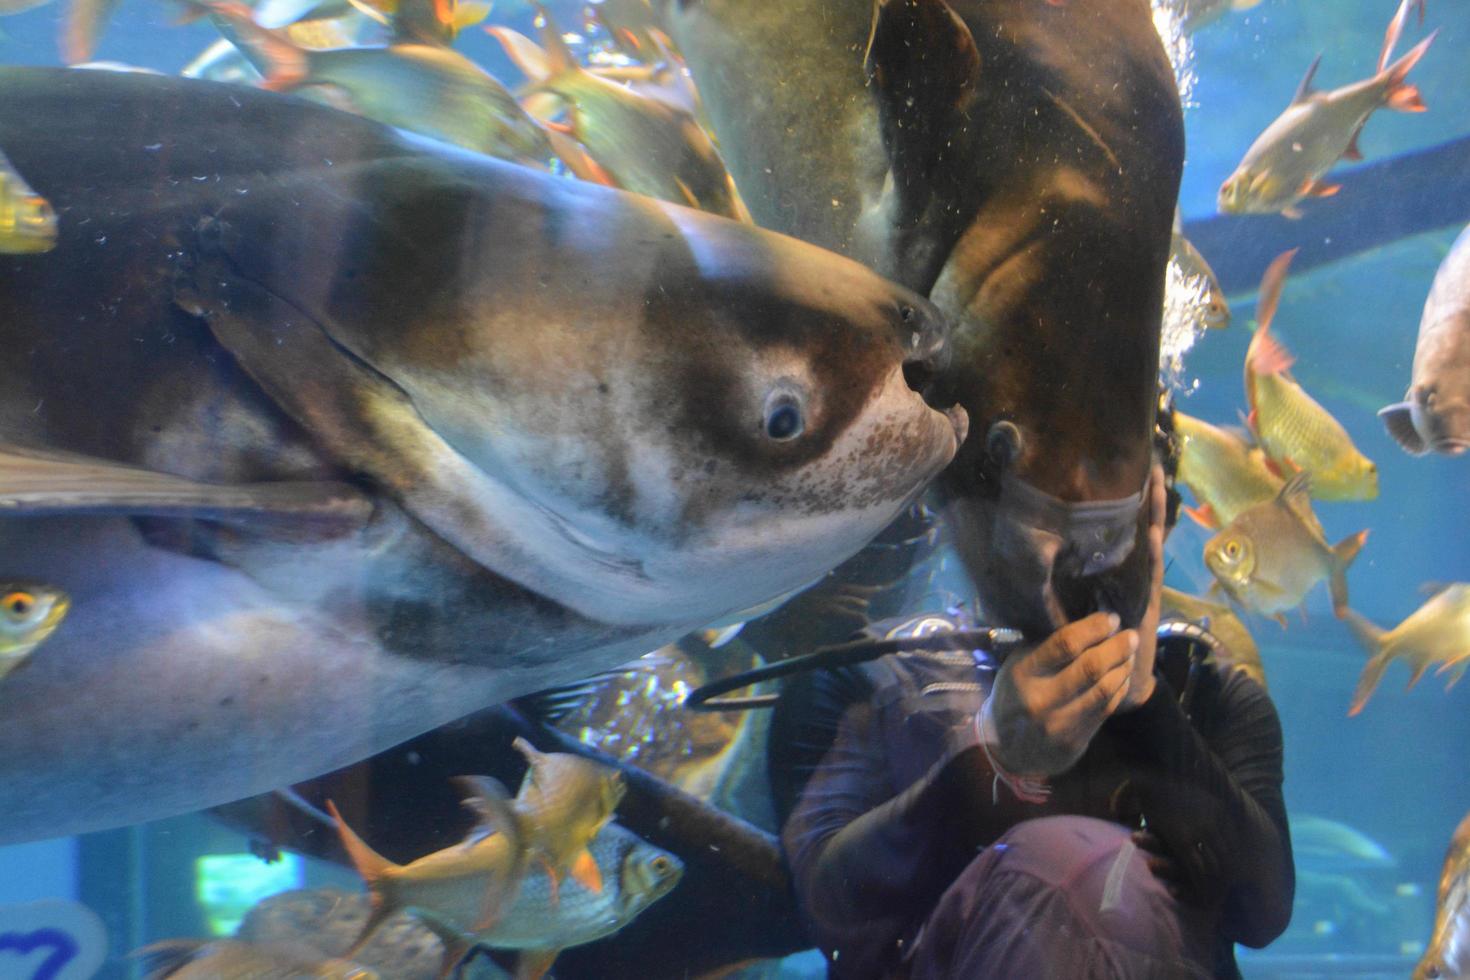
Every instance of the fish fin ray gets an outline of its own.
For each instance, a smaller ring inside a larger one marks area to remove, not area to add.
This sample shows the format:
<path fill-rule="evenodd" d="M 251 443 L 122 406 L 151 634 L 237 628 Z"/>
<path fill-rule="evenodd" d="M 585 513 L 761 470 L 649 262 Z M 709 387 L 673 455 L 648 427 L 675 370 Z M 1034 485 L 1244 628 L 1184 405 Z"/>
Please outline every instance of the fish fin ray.
<path fill-rule="evenodd" d="M 1358 715 L 1378 686 L 1391 659 L 1385 652 L 1372 657 L 1365 666 L 1355 690 L 1348 712 L 1349 718 Z"/>
<path fill-rule="evenodd" d="M 1432 580 L 1421 583 L 1418 590 L 1420 594 L 1428 598 L 1433 598 L 1451 587 L 1455 583 L 1449 582 Z"/>
<path fill-rule="evenodd" d="M 515 980 L 540 980 L 544 977 L 559 954 L 559 949 L 529 949 L 521 951 L 516 961 L 514 976 Z"/>
<path fill-rule="evenodd" d="M 538 84 L 544 83 L 552 74 L 549 57 L 546 51 L 533 40 L 517 31 L 506 27 L 496 25 L 484 27 L 485 32 L 498 41 L 512 63 L 532 82 Z"/>
<path fill-rule="evenodd" d="M 1384 70 L 1384 79 L 1386 87 L 1385 100 L 1387 107 L 1395 111 L 1411 113 L 1427 111 L 1427 106 L 1423 101 L 1418 87 L 1406 81 L 1407 74 L 1422 58 L 1437 35 L 1437 30 L 1417 45 L 1392 65 Z"/>
<path fill-rule="evenodd" d="M 187 6 L 204 10 L 224 37 L 238 48 L 266 80 L 262 86 L 273 91 L 287 91 L 307 80 L 310 70 L 308 52 L 293 42 L 281 31 L 266 29 L 257 24 L 249 7 L 235 0 L 179 0 Z"/>
<path fill-rule="evenodd" d="M 589 891 L 599 895 L 603 891 L 603 885 L 602 876 L 595 860 L 589 850 L 585 848 L 574 858 L 570 868 L 570 876 Z"/>
<path fill-rule="evenodd" d="M 949 152 L 955 133 L 964 125 L 963 115 L 975 95 L 981 60 L 970 28 L 944 0 L 878 0 L 874 6 L 863 62 L 866 80 L 876 93 L 880 127 L 888 160 L 896 213 L 891 220 L 904 229 L 918 223 L 956 164 Z"/>
<path fill-rule="evenodd" d="M 1334 196 L 1342 190 L 1342 184 L 1326 184 L 1317 180 L 1308 180 L 1301 189 L 1301 193 L 1305 196 L 1320 198 L 1326 198 Z"/>
<path fill-rule="evenodd" d="M 361 529 L 370 518 L 374 507 L 365 495 L 346 484 L 310 481 L 228 485 L 199 482 L 174 475 L 86 456 L 0 444 L 0 514 L 53 515 L 110 514 L 208 520 L 256 529 L 264 533 L 299 530 L 314 531 L 323 536 L 344 535 Z"/>
<path fill-rule="evenodd" d="M 1294 205 L 1288 205 L 1281 210 L 1281 215 L 1289 220 L 1295 221 L 1300 220 L 1304 217 L 1304 212 L 1298 207 Z"/>
<path fill-rule="evenodd" d="M 1342 619 L 1346 610 L 1348 599 L 1348 589 L 1345 572 L 1358 555 L 1367 539 L 1369 531 L 1365 529 L 1345 539 L 1333 547 L 1332 551 L 1335 561 L 1335 567 L 1331 574 L 1329 582 L 1335 615 Z"/>
<path fill-rule="evenodd" d="M 397 902 L 392 897 L 390 885 L 392 874 L 400 867 L 377 852 L 352 830 L 340 813 L 333 800 L 327 799 L 326 808 L 334 823 L 339 839 L 351 862 L 368 889 L 371 902 L 370 912 L 354 942 L 344 954 L 344 958 L 351 959 L 366 945 L 379 926 L 398 910 Z"/>
<path fill-rule="evenodd" d="M 546 55 L 546 82 L 552 82 L 561 77 L 578 74 L 585 71 L 571 51 L 546 6 L 539 0 L 533 0 L 533 6 L 542 21 L 540 33 L 543 48 Z"/>
<path fill-rule="evenodd" d="M 1260 287 L 1257 309 L 1258 326 L 1254 340 L 1267 336 L 1278 307 L 1283 289 L 1291 263 L 1299 250 L 1294 248 L 1279 255 L 1272 261 L 1263 275 Z"/>
<path fill-rule="evenodd" d="M 1209 503 L 1197 508 L 1187 507 L 1182 508 L 1183 512 L 1203 528 L 1213 530 L 1219 529 L 1220 525 L 1218 517 Z"/>
<path fill-rule="evenodd" d="M 1381 408 L 1377 414 L 1384 424 L 1390 436 L 1408 453 L 1415 456 L 1425 455 L 1429 450 L 1429 446 L 1418 432 L 1413 420 L 1412 404 L 1405 401 Z"/>
<path fill-rule="evenodd" d="M 1363 161 L 1364 157 L 1360 147 L 1359 140 L 1364 126 L 1360 124 L 1354 130 L 1348 145 L 1343 154 L 1343 159 L 1353 162 Z"/>
<path fill-rule="evenodd" d="M 1299 84 L 1290 104 L 1294 105 L 1307 100 L 1315 91 L 1312 85 L 1314 78 L 1322 59 L 1322 55 L 1320 52 L 1313 61 Z"/>

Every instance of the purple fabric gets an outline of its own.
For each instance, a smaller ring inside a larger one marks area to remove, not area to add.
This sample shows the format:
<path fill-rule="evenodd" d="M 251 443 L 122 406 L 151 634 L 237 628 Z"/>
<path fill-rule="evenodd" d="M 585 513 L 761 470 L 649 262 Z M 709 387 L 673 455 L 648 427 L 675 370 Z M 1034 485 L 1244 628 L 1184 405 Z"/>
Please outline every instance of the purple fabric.
<path fill-rule="evenodd" d="M 905 963 L 913 980 L 965 978 L 1065 978 L 1069 980 L 1180 980 L 1210 977 L 1215 924 L 1208 913 L 1176 901 L 1148 869 L 1127 828 L 1107 821 L 1081 816 L 1055 816 L 1019 823 L 973 860 L 942 897 L 917 936 Z"/>

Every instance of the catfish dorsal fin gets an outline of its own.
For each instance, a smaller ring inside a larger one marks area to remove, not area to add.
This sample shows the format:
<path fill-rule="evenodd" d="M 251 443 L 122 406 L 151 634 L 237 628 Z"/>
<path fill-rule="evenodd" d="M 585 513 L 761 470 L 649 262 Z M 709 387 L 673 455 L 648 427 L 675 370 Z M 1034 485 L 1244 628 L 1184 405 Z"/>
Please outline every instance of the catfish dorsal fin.
<path fill-rule="evenodd" d="M 1291 104 L 1294 105 L 1308 100 L 1316 90 L 1311 86 L 1323 56 L 1319 53 L 1310 66 L 1301 81 L 1293 97 Z"/>
<path fill-rule="evenodd" d="M 946 189 L 935 187 L 936 179 L 964 124 L 964 114 L 974 97 L 980 70 L 980 55 L 970 28 L 944 0 L 879 0 L 875 3 L 862 67 L 876 98 L 881 132 L 889 164 L 897 213 L 892 218 L 899 227 L 909 227 L 918 222 L 936 196 L 946 194 Z"/>

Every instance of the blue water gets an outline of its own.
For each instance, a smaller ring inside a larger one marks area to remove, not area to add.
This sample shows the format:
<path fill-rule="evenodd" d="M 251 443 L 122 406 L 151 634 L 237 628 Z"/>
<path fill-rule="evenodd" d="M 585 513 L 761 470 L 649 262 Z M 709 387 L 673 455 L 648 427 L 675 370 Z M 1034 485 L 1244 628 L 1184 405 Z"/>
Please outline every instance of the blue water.
<path fill-rule="evenodd" d="M 1351 909 L 1316 876 L 1339 873 L 1329 862 L 1306 866 L 1293 927 L 1273 948 L 1242 960 L 1248 976 L 1278 976 L 1283 956 L 1346 955 L 1327 975 L 1379 967 L 1401 977 L 1429 932 L 1433 891 L 1449 833 L 1470 808 L 1465 747 L 1470 744 L 1470 685 L 1446 693 L 1433 676 L 1405 693 L 1406 667 L 1394 666 L 1360 717 L 1345 714 L 1364 657 L 1319 590 L 1285 630 L 1264 620 L 1252 620 L 1285 731 L 1289 810 L 1342 822 L 1380 843 L 1397 865 L 1353 873 L 1375 910 Z M 1349 574 L 1353 607 L 1387 628 L 1421 604 L 1421 583 L 1470 580 L 1470 459 L 1408 458 L 1386 434 L 1373 413 L 1405 393 L 1422 304 L 1432 276 L 1460 227 L 1456 224 L 1290 278 L 1274 328 L 1296 356 L 1296 378 L 1348 428 L 1359 448 L 1380 466 L 1382 496 L 1374 502 L 1318 505 L 1330 540 L 1370 527 L 1368 546 Z M 1317 85 L 1331 88 L 1369 75 L 1394 5 L 1384 0 L 1267 0 L 1251 11 L 1230 16 L 1194 36 L 1195 103 L 1187 111 L 1188 156 L 1180 202 L 1186 218 L 1213 214 L 1216 190 L 1252 140 L 1284 107 L 1313 56 L 1324 53 Z M 244 851 L 244 841 L 194 817 L 82 839 L 0 850 L 0 905 L 48 896 L 86 898 L 98 904 L 119 948 L 197 928 L 204 918 L 192 886 L 192 858 L 203 853 Z M 1430 111 L 1416 115 L 1380 112 L 1369 122 L 1360 145 L 1371 161 L 1470 134 L 1470 6 L 1460 0 L 1429 0 L 1427 26 L 1441 32 L 1414 76 Z M 103 39 L 96 58 L 176 72 L 216 36 L 206 24 L 177 27 L 169 4 L 124 0 Z M 1240 371 L 1254 316 L 1253 295 L 1236 295 L 1232 328 L 1206 336 L 1186 360 L 1186 373 L 1199 387 L 1180 402 L 1185 412 L 1219 423 L 1232 423 L 1244 405 Z M 59 5 L 0 20 L 0 63 L 54 64 Z M 1201 591 L 1210 581 L 1199 557 L 1206 533 L 1185 523 L 1170 540 L 1170 584 Z M 470 30 L 459 48 L 502 77 L 515 77 L 495 43 Z M 506 3 L 517 27 L 529 29 L 529 12 Z M 343 880 L 314 866 L 309 881 Z M 1413 25 L 1400 52 L 1423 35 Z"/>

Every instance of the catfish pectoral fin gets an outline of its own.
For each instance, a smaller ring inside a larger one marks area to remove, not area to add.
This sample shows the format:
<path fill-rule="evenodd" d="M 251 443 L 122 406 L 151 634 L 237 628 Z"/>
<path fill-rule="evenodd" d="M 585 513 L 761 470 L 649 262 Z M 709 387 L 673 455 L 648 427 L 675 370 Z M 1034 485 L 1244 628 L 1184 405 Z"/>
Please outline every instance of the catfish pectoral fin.
<path fill-rule="evenodd" d="M 346 535 L 361 529 L 371 517 L 374 506 L 368 497 L 347 484 L 311 481 L 228 485 L 203 483 L 168 474 L 78 455 L 0 445 L 0 513 L 21 516 L 108 514 L 208 520 L 237 525 L 271 536 L 291 536 L 294 532 L 328 536 Z"/>
<path fill-rule="evenodd" d="M 205 253 L 189 281 L 175 287 L 180 305 L 206 320 L 213 335 L 275 404 L 301 425 L 336 462 L 371 479 L 438 535 L 483 567 L 544 596 L 558 597 L 566 582 L 528 549 L 509 522 L 531 525 L 542 518 L 513 493 L 475 468 L 422 419 L 406 393 L 394 382 L 335 341 L 313 319 L 266 288 L 235 274 L 229 261 L 210 257 L 211 239 L 228 243 L 233 231 L 219 222 L 201 230 L 200 243 Z"/>

